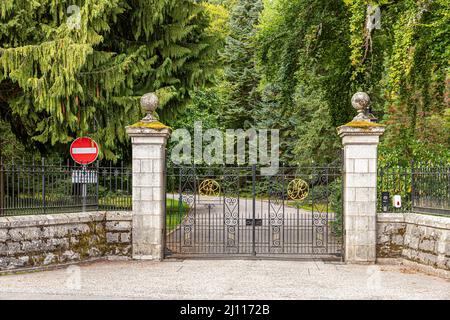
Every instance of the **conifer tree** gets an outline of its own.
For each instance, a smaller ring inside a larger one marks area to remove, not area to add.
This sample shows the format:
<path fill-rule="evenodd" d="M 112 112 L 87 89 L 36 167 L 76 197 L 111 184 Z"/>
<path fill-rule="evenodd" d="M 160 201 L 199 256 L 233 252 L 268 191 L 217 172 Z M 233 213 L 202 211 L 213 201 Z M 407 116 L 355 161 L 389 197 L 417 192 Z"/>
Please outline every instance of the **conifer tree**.
<path fill-rule="evenodd" d="M 15 134 L 23 140 L 29 139 L 43 150 L 48 151 L 48 145 L 65 150 L 75 136 L 88 135 L 96 139 L 101 146 L 102 156 L 112 160 L 116 158 L 122 146 L 128 143 L 124 127 L 140 118 L 139 99 L 143 93 L 154 91 L 159 95 L 162 107 L 159 111 L 160 116 L 166 116 L 176 111 L 188 97 L 191 90 L 208 82 L 214 69 L 214 58 L 217 47 L 214 35 L 206 31 L 209 20 L 202 3 L 193 0 L 2 0 L 0 7 L 0 116 L 10 123 Z"/>
<path fill-rule="evenodd" d="M 223 119 L 226 125 L 232 128 L 247 128 L 253 125 L 254 121 L 253 113 L 257 105 L 259 100 L 257 88 L 260 78 L 256 66 L 255 57 L 256 45 L 254 38 L 260 13 L 262 11 L 263 5 L 261 0 L 237 0 L 230 14 L 230 35 L 227 39 L 224 55 L 226 64 L 225 75 L 225 84 L 227 88 L 227 102 L 224 107 L 223 114 Z"/>

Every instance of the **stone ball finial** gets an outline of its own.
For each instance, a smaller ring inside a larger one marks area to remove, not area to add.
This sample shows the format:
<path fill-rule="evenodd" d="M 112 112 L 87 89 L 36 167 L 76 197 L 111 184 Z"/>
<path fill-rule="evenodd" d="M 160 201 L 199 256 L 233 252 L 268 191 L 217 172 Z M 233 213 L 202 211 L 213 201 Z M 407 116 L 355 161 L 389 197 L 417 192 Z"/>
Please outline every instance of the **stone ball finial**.
<path fill-rule="evenodd" d="M 154 93 L 148 93 L 144 95 L 141 98 L 140 102 L 142 110 L 147 114 L 145 118 L 141 121 L 148 121 L 146 122 L 157 121 L 153 118 L 152 114 L 159 106 L 159 100 L 156 94 Z"/>
<path fill-rule="evenodd" d="M 354 108 L 357 110 L 358 114 L 354 119 L 355 120 L 367 120 L 369 119 L 367 115 L 368 114 L 368 110 L 370 103 L 370 98 L 368 94 L 364 92 L 358 92 L 353 95 L 353 96 L 351 101 Z"/>

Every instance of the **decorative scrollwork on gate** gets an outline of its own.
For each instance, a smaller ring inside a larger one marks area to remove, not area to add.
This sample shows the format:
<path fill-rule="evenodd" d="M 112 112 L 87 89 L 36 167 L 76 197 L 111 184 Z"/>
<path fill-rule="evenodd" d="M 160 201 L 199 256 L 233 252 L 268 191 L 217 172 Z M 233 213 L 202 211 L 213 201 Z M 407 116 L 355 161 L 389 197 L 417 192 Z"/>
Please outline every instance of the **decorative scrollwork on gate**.
<path fill-rule="evenodd" d="M 181 183 L 179 192 L 180 200 L 188 205 L 189 209 L 185 219 L 182 224 L 183 234 L 183 246 L 189 247 L 193 245 L 192 237 L 194 232 L 195 220 L 195 211 L 196 189 L 196 183 L 195 168 L 180 168 L 180 183 Z"/>
<path fill-rule="evenodd" d="M 229 171 L 224 173 L 223 185 L 224 185 L 223 193 L 224 195 L 224 220 L 225 234 L 226 240 L 225 240 L 227 251 L 237 253 L 238 249 L 238 242 L 237 235 L 239 223 L 239 170 L 233 170 L 229 169 Z"/>
<path fill-rule="evenodd" d="M 221 192 L 221 188 L 219 183 L 215 180 L 211 179 L 206 179 L 201 182 L 198 189 L 199 189 L 199 194 L 203 196 L 219 196 Z"/>
<path fill-rule="evenodd" d="M 289 182 L 287 190 L 288 195 L 289 199 L 294 200 L 303 200 L 308 196 L 309 192 L 309 186 L 307 182 L 299 178 L 298 178 Z"/>
<path fill-rule="evenodd" d="M 316 192 L 312 191 L 315 202 L 313 204 L 313 214 L 312 218 L 313 228 L 313 254 L 321 254 L 326 253 L 327 248 L 328 226 L 328 205 L 324 208 L 320 206 L 320 203 L 328 203 L 328 198 L 330 190 L 326 187 L 324 191 Z M 314 179 L 316 188 L 319 186 L 328 186 L 329 178 L 328 170 L 316 172 Z"/>
<path fill-rule="evenodd" d="M 271 247 L 270 249 L 271 253 L 279 253 L 282 249 L 282 241 L 281 243 L 283 229 L 284 219 L 284 204 L 285 194 L 284 190 L 285 186 L 284 175 L 270 177 L 269 185 L 269 213 L 270 231 Z"/>

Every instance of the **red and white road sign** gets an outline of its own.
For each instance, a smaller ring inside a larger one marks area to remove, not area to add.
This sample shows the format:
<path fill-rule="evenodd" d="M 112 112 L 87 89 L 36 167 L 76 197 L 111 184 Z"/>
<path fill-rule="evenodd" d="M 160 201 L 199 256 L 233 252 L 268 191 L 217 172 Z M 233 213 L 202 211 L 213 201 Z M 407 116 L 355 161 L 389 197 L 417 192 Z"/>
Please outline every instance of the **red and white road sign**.
<path fill-rule="evenodd" d="M 70 147 L 70 153 L 73 160 L 78 164 L 87 165 L 93 162 L 97 159 L 98 155 L 98 146 L 96 142 L 90 138 L 85 137 L 81 137 L 73 141 Z"/>

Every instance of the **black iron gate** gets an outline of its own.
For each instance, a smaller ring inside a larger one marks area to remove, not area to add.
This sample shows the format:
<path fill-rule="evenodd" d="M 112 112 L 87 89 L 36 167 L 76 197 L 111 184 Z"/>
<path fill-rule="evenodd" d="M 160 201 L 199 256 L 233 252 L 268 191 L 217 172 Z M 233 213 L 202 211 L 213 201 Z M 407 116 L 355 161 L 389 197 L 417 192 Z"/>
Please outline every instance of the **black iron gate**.
<path fill-rule="evenodd" d="M 261 256 L 282 255 L 311 257 L 316 256 L 334 258 L 342 256 L 342 235 L 341 166 L 296 168 L 281 167 L 276 175 L 268 176 L 262 175 L 260 169 L 255 166 L 249 167 L 190 167 L 184 166 L 167 168 L 166 229 L 166 256 L 205 256 L 238 255 Z"/>

